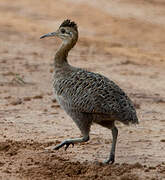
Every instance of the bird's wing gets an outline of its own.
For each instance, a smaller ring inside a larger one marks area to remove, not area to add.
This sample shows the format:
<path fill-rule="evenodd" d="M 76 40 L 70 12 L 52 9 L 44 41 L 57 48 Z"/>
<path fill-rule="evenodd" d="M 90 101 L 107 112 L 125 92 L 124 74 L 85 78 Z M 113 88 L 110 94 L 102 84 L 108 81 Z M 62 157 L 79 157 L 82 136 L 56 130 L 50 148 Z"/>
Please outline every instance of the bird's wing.
<path fill-rule="evenodd" d="M 128 98 L 124 92 L 112 81 L 111 81 L 107 78 L 99 74 L 94 73 L 85 71 L 80 71 L 73 74 L 69 77 L 66 79 L 60 80 L 62 81 L 58 88 L 59 90 L 57 95 L 62 97 L 63 98 L 63 102 L 67 107 L 69 109 L 74 111 L 90 113 L 91 113 L 114 114 L 121 110 L 121 104 L 123 104 L 123 106 L 128 106 L 129 102 Z"/>

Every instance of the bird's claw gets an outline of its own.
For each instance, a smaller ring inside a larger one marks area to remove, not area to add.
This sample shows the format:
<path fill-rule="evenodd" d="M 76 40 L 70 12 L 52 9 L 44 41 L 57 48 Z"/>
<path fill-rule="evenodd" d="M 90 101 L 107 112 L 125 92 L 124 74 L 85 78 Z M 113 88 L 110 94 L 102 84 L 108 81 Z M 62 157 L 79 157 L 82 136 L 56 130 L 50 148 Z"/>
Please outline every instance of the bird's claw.
<path fill-rule="evenodd" d="M 58 150 L 62 147 L 65 146 L 65 152 L 67 150 L 70 144 L 72 144 L 73 148 L 74 147 L 74 143 L 73 142 L 65 141 L 60 144 L 54 147 L 53 150 Z"/>
<path fill-rule="evenodd" d="M 67 150 L 70 144 L 72 144 L 72 147 L 74 147 L 74 143 L 72 142 L 67 142 L 65 143 L 66 147 L 65 145 L 65 152 Z"/>
<path fill-rule="evenodd" d="M 102 163 L 105 164 L 113 164 L 115 162 L 115 158 L 114 154 L 111 154 L 109 158 L 109 159 L 106 160 Z"/>

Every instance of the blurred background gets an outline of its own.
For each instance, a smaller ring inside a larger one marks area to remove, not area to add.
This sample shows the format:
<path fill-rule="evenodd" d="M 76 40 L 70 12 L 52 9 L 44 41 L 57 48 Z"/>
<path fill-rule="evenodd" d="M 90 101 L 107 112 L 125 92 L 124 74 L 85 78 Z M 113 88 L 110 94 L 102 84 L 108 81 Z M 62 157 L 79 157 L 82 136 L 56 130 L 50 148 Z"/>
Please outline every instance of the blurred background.
<path fill-rule="evenodd" d="M 45 142 L 54 142 L 56 138 L 60 141 L 67 137 L 74 137 L 79 136 L 80 132 L 66 114 L 60 109 L 58 103 L 53 99 L 52 86 L 53 60 L 55 52 L 61 43 L 59 39 L 55 38 L 46 38 L 42 40 L 39 39 L 43 34 L 57 30 L 61 23 L 66 19 L 71 19 L 77 23 L 79 31 L 79 39 L 76 46 L 70 51 L 68 59 L 70 64 L 103 74 L 114 81 L 124 89 L 134 102 L 141 122 L 139 128 L 131 128 L 118 124 L 120 130 L 118 143 L 117 158 L 119 163 L 127 162 L 130 163 L 138 161 L 139 163 L 146 164 L 160 165 L 165 159 L 164 151 L 165 117 L 165 79 L 165 0 L 159 0 L 63 0 L 13 0 L 0 0 L 0 107 L 0 119 L 2 126 L 0 126 L 0 142 L 8 141 L 10 147 L 9 141 L 12 140 L 12 147 L 18 147 L 20 154 L 16 155 L 16 159 L 22 158 L 23 163 L 31 155 L 28 151 L 24 157 L 21 148 L 15 141 L 19 141 L 28 145 L 24 142 L 31 140 L 39 142 L 46 147 Z M 71 152 L 65 155 L 59 152 L 59 156 L 64 156 L 70 158 L 74 161 L 93 160 L 93 158 L 104 160 L 108 151 L 110 134 L 109 130 L 94 125 L 91 132 L 93 139 L 85 148 L 78 146 Z M 18 161 L 14 161 L 10 164 L 1 165 L 1 171 L 10 166 L 9 171 L 14 172 L 13 166 L 21 167 Z M 3 156 L 4 162 L 8 160 L 8 156 Z"/>

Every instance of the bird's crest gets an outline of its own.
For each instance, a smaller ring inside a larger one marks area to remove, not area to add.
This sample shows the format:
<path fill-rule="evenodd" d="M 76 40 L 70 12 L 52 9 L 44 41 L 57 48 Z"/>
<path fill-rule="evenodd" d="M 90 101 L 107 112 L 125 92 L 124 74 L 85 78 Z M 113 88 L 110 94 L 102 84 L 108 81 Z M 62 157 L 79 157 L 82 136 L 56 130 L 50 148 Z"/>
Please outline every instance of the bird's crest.
<path fill-rule="evenodd" d="M 64 20 L 60 26 L 61 27 L 70 27 L 74 29 L 76 32 L 77 30 L 77 25 L 74 21 L 70 21 L 69 19 L 65 20 Z"/>

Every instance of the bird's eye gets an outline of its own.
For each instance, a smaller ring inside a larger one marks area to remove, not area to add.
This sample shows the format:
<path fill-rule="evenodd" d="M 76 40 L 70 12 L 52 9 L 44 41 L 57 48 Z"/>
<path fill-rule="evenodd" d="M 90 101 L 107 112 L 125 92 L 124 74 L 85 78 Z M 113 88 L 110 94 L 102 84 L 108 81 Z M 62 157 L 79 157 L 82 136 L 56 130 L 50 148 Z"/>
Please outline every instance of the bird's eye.
<path fill-rule="evenodd" d="M 66 32 L 65 29 L 61 29 L 61 33 L 64 34 Z"/>

